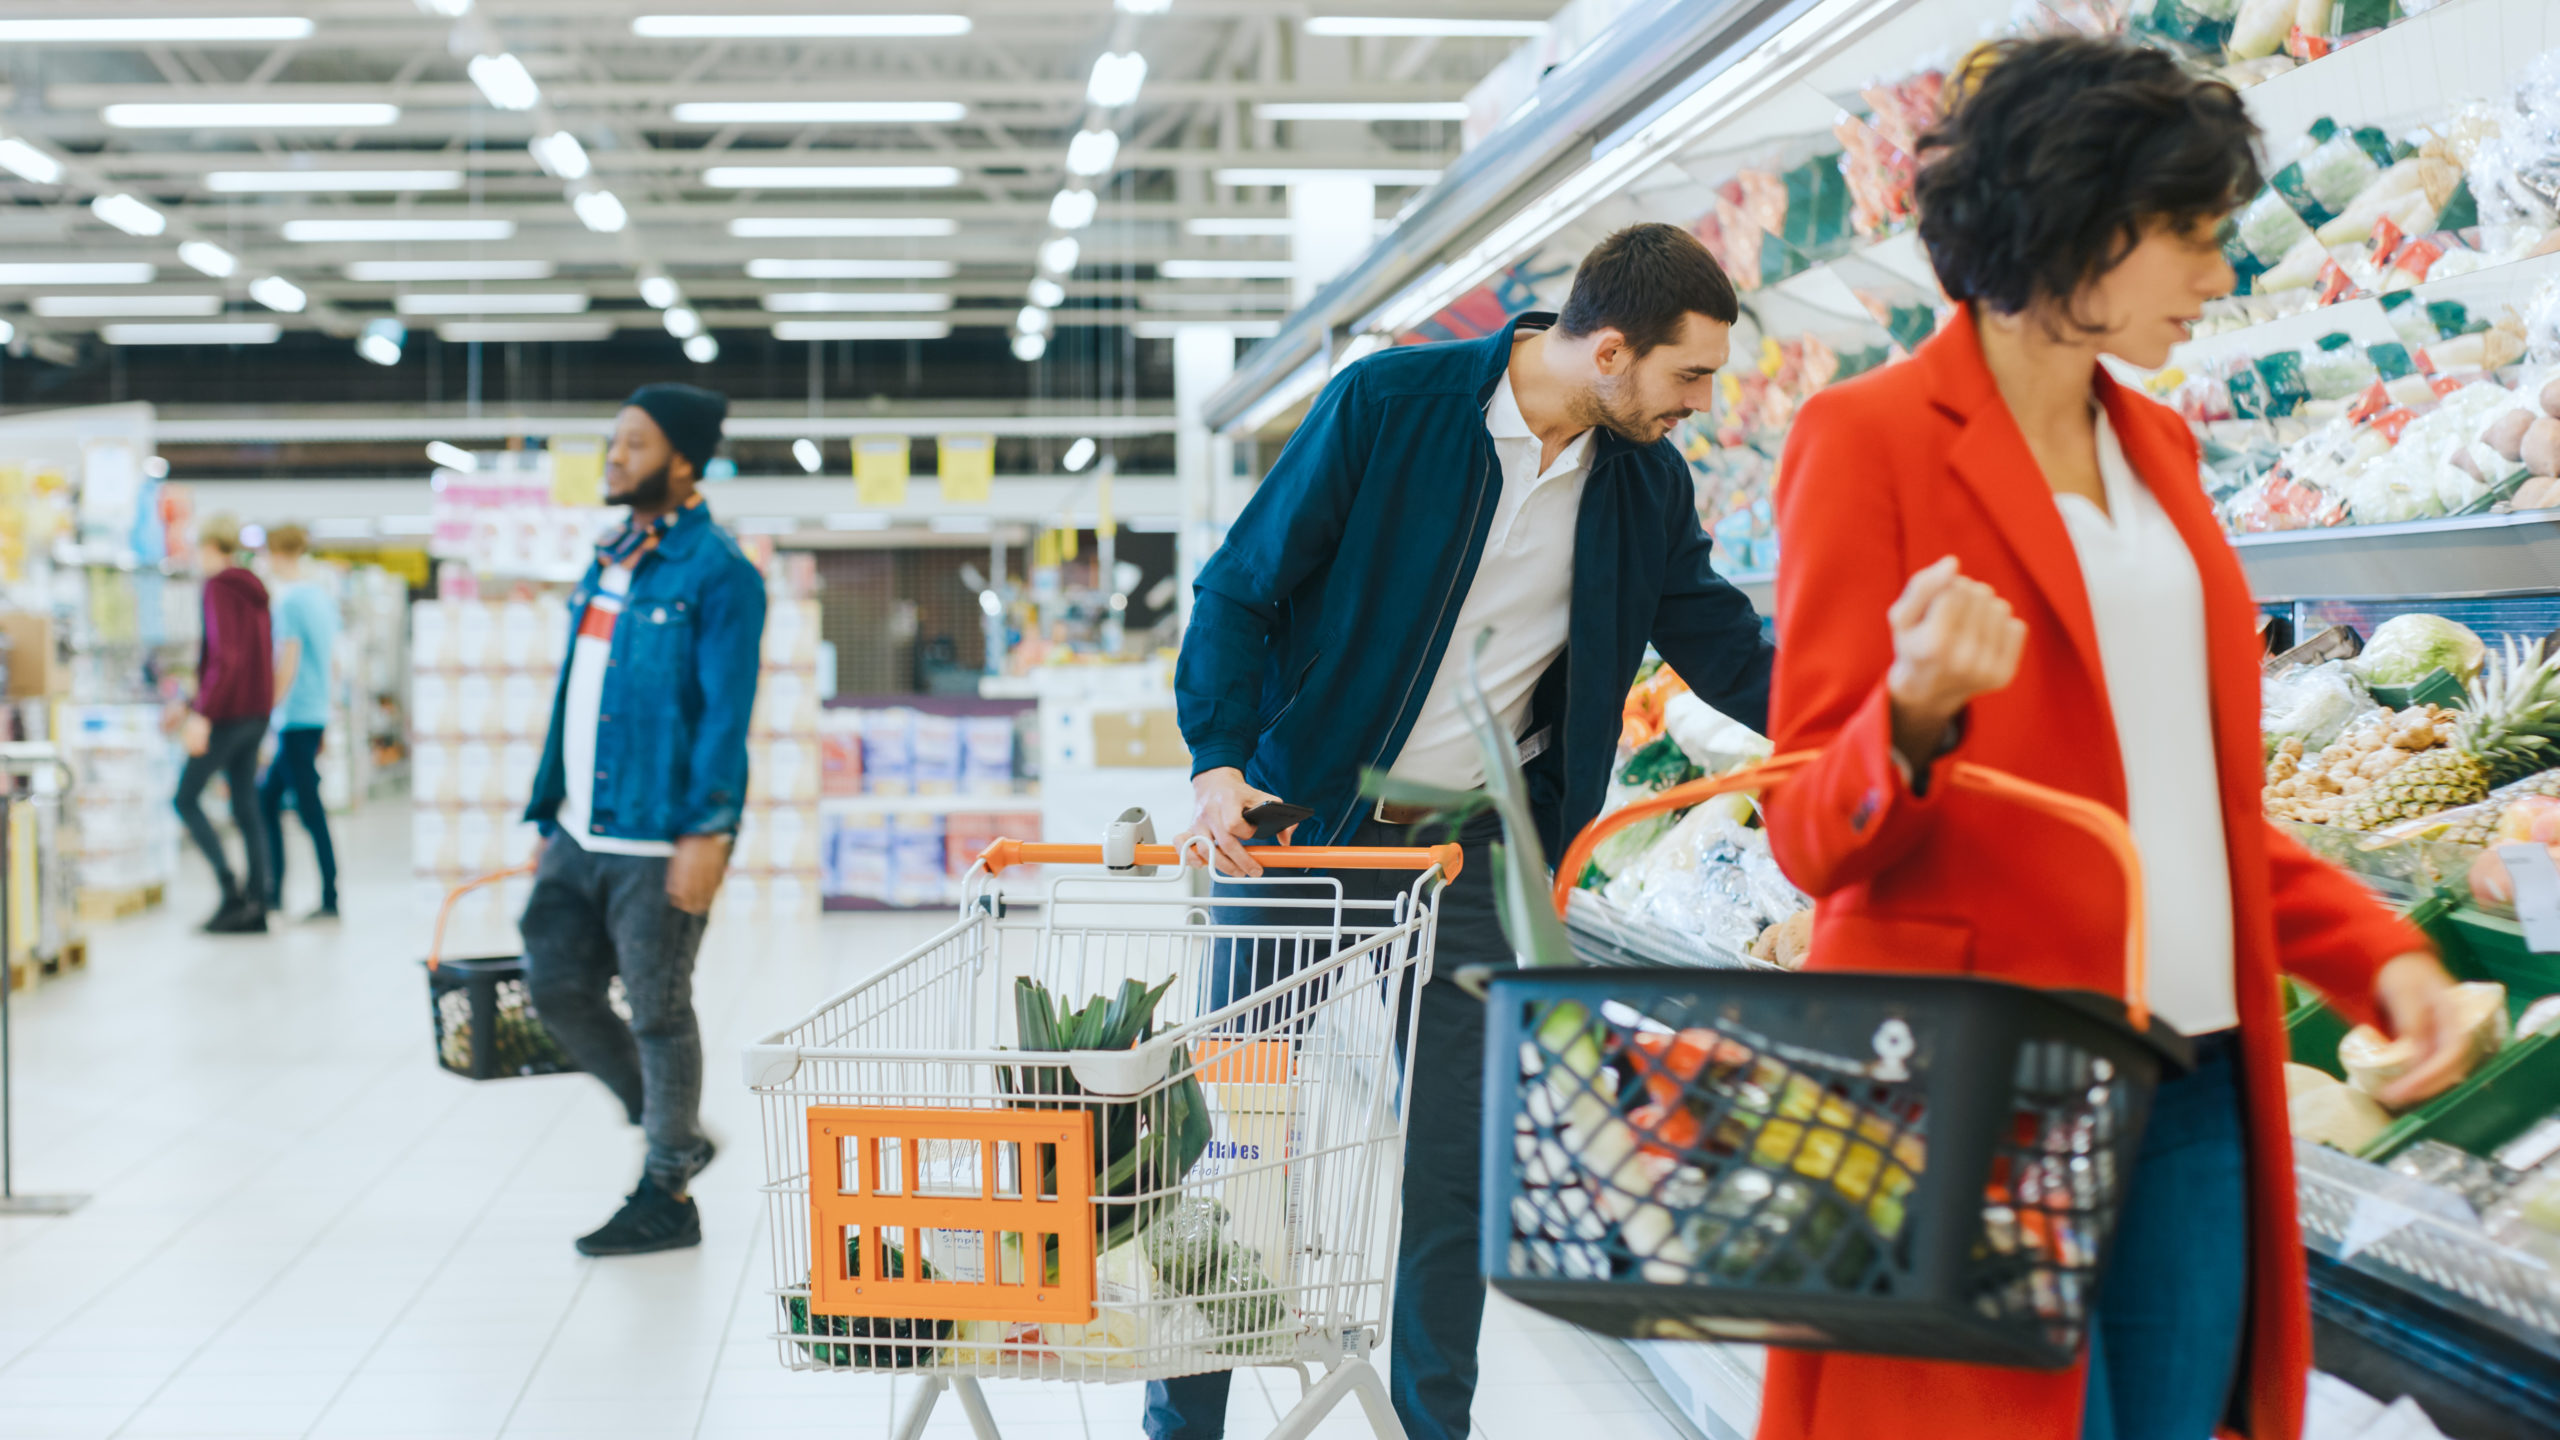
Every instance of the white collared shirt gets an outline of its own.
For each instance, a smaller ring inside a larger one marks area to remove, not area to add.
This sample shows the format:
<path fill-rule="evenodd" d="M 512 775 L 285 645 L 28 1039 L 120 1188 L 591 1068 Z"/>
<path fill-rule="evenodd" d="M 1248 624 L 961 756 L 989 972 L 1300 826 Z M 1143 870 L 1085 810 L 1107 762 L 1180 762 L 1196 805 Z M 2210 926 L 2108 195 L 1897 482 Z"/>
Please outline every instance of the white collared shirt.
<path fill-rule="evenodd" d="M 2079 496 L 2057 493 L 2057 503 L 2074 545 L 2089 600 L 2127 788 L 2130 823 L 2144 872 L 2148 937 L 2148 998 L 2154 1013 L 2188 1036 L 2228 1029 L 2238 1024 L 2231 887 L 2215 750 L 2202 590 L 2194 556 L 2152 492 L 2137 476 L 2103 410 L 2096 419 L 2099 466 L 2110 514 Z"/>
<path fill-rule="evenodd" d="M 1519 736 L 1536 684 L 1566 645 L 1569 631 L 1574 546 L 1593 437 L 1588 429 L 1566 444 L 1553 463 L 1541 469 L 1543 445 L 1522 416 L 1507 372 L 1485 408 L 1485 419 L 1502 471 L 1500 492 L 1485 546 L 1433 683 L 1390 773 L 1400 779 L 1464 791 L 1484 784 L 1483 755 L 1459 708 L 1476 636 L 1488 626 L 1496 633 L 1480 664 L 1487 700 L 1509 733 Z"/>

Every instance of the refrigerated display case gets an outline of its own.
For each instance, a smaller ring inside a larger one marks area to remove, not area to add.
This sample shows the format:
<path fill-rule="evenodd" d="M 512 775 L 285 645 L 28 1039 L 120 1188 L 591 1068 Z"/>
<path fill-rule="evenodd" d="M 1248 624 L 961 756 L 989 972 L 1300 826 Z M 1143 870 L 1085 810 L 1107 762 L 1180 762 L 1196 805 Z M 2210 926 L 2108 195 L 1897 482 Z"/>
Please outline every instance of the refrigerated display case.
<path fill-rule="evenodd" d="M 2560 7 L 2549 0 L 1667 0 L 1635 6 L 1505 111 L 1379 243 L 1250 354 L 1205 410 L 1211 425 L 1274 456 L 1325 381 L 1380 348 L 1487 334 L 1521 311 L 1559 307 L 1580 255 L 1611 231 L 1638 221 L 1674 222 L 1694 232 L 1734 275 L 1743 311 L 1716 404 L 1676 432 L 1724 572 L 1770 614 L 1780 555 L 1767 494 L 1795 411 L 1815 390 L 1909 354 L 1948 314 L 1912 219 L 1913 151 L 1950 74 L 1983 39 L 2060 31 L 2127 35 L 2234 83 L 2267 139 L 2269 185 L 2230 226 L 2225 246 L 2242 283 L 2160 373 L 2120 373 L 2195 425 L 2214 494 L 2265 616 L 2271 653 L 2329 633 L 2368 638 L 2393 617 L 2421 610 L 2466 624 L 2493 651 L 2560 631 Z M 2456 1436 L 2542 1433 L 2560 1406 L 2560 1266 L 2469 1218 L 2412 1207 L 2394 1155 L 2309 1149 L 2300 1175 L 2324 1367 L 2418 1399 Z M 2416 905 L 2465 979 L 2498 979 L 2519 1019 L 2560 984 L 2560 957 L 2534 954 L 2516 924 L 2475 904 L 2469 881 L 2485 835 L 2438 830 L 2381 853 L 2354 831 L 2313 834 L 2395 903 Z M 2560 1097 L 2514 1061 L 2448 1103 L 2548 1115 Z M 1752 1361 L 1731 1355 L 1665 1386 L 1699 1396 L 1748 1394 Z M 1594 950 L 1643 950 L 1647 934 L 1608 912 L 1606 888 L 1576 936 Z M 1749 1433 L 1748 1407 L 1700 1404 L 1693 1416 L 1708 1433 Z M 2451 1129 L 2457 1154 L 2506 1125 Z M 2560 1038 L 2525 1036 L 2508 1054 L 2541 1052 Z"/>

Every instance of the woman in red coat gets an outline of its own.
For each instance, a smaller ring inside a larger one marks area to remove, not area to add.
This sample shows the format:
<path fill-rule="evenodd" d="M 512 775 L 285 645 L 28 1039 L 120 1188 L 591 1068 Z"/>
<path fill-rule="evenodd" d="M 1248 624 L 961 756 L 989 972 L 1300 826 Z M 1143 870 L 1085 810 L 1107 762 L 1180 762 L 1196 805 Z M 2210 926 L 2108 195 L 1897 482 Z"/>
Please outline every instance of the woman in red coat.
<path fill-rule="evenodd" d="M 2218 1427 L 2266 1440 L 2299 1435 L 2311 1338 L 2283 1084 L 2279 970 L 2304 976 L 2346 1013 L 2418 1037 L 2429 1056 L 2388 1099 L 2407 1102 L 2449 1084 L 2455 1047 L 2437 1042 L 2448 981 L 2418 935 L 2262 819 L 2258 644 L 2248 588 L 2198 480 L 2196 445 L 2181 419 L 2110 380 L 2100 356 L 2156 368 L 2233 278 L 2215 239 L 2220 221 L 2260 186 L 2252 125 L 2229 87 L 2188 77 L 2160 53 L 2080 38 L 2006 44 L 1986 53 L 1946 120 L 1922 144 L 1920 233 L 1957 315 L 1910 360 L 1824 391 L 1805 406 L 1789 438 L 1777 488 L 1783 559 L 1773 727 L 1779 750 L 1820 752 L 1766 807 L 1776 857 L 1816 902 L 1815 968 L 1965 972 L 2043 986 L 2119 992 L 2126 911 L 2120 876 L 2102 848 L 2061 822 L 1929 783 L 1933 766 L 1957 756 L 2101 801 L 2128 815 L 2149 883 L 2152 1010 L 2198 1041 L 2199 1066 L 2162 1084 L 2123 1211 L 2084 1364 L 2051 1372 L 1772 1350 L 1763 1398 L 1762 1440 L 2203 1439 Z"/>

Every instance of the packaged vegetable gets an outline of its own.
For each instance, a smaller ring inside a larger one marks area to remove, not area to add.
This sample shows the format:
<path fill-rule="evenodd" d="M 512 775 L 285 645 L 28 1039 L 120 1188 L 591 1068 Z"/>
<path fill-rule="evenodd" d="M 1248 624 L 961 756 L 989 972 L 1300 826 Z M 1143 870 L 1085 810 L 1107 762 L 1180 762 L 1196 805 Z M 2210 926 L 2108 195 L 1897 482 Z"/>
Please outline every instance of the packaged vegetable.
<path fill-rule="evenodd" d="M 2304 190 L 2333 214 L 2342 211 L 2383 172 L 2353 133 L 2342 128 L 2298 161 Z M 2304 0 L 2325 8 L 2326 0 Z"/>
<path fill-rule="evenodd" d="M 2418 612 L 2395 617 L 2377 628 L 2355 660 L 2344 663 L 2367 685 L 2409 685 L 2440 667 L 2467 683 L 2479 673 L 2487 652 L 2484 642 L 2467 627 L 2443 617 Z"/>
<path fill-rule="evenodd" d="M 2311 229 L 2282 197 L 2271 189 L 2265 191 L 2241 210 L 2237 219 L 2238 237 L 2247 251 L 2263 266 L 2273 267 L 2301 242 L 2314 239 Z"/>
<path fill-rule="evenodd" d="M 2294 0 L 2241 0 L 2225 50 L 2233 60 L 2252 60 L 2276 54 L 2281 48 L 2293 21 Z"/>
<path fill-rule="evenodd" d="M 2262 687 L 2262 733 L 2270 748 L 2288 739 L 2299 739 L 2306 751 L 2316 751 L 2334 742 L 2355 719 L 2379 709 L 2343 661 L 2333 661 L 2316 666 L 2291 670 L 2265 681 Z"/>
<path fill-rule="evenodd" d="M 2253 289 L 2260 293 L 2273 293 L 2298 289 L 2311 285 L 2331 258 L 2330 252 L 2316 236 L 2307 231 L 2274 260 L 2266 271 L 2254 282 Z"/>

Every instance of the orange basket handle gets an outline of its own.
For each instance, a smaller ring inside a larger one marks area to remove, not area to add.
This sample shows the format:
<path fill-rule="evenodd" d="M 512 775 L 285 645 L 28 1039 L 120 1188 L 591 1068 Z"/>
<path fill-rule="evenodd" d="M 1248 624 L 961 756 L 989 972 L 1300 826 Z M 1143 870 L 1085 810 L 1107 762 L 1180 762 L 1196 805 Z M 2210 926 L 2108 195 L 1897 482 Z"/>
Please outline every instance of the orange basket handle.
<path fill-rule="evenodd" d="M 2146 914 L 2140 860 L 2129 827 L 2121 816 L 2101 803 L 1971 762 L 1953 761 L 1938 768 L 1941 783 L 2011 801 L 2069 823 L 2094 837 L 2119 864 L 2128 898 L 2124 973 L 2127 1016 L 2136 1031 L 2148 1031 Z M 1802 751 L 1779 755 L 1751 768 L 1680 784 L 1627 805 L 1595 821 L 1574 839 L 1556 872 L 1552 899 L 1559 915 L 1564 914 L 1571 894 L 1601 840 L 1637 821 L 1692 806 L 1724 793 L 1770 787 L 1814 761 L 1818 752 Z"/>
<path fill-rule="evenodd" d="M 1455 880 L 1463 868 L 1463 848 L 1455 842 L 1426 847 L 1398 847 L 1256 846 L 1251 854 L 1265 868 L 1377 870 L 1424 870 L 1438 865 L 1446 882 Z M 1097 845 L 1056 844 L 1000 839 L 989 845 L 979 857 L 992 875 L 1021 864 L 1105 865 L 1104 847 Z M 1182 848 L 1169 845 L 1136 845 L 1133 862 L 1144 867 L 1187 864 Z"/>
<path fill-rule="evenodd" d="M 466 881 L 449 891 L 439 908 L 426 964 L 431 972 L 438 968 L 444 935 L 451 910 L 462 897 L 472 890 L 516 876 L 534 873 L 536 866 L 532 862 L 483 875 Z"/>

